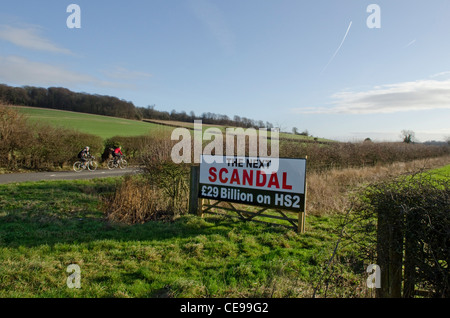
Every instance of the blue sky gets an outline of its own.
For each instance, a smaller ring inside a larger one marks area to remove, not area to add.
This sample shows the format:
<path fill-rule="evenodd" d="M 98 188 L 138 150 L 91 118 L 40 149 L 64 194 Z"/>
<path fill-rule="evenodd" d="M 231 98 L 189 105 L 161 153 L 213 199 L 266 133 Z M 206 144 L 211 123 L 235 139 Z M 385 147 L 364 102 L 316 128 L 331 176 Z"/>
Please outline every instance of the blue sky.
<path fill-rule="evenodd" d="M 357 141 L 368 137 L 380 141 L 398 141 L 402 130 L 414 130 L 418 141 L 443 140 L 450 136 L 450 2 L 446 0 L 419 1 L 351 0 L 233 0 L 107 1 L 55 0 L 27 1 L 2 1 L 0 13 L 0 83 L 16 86 L 30 85 L 43 87 L 60 86 L 76 91 L 115 96 L 140 106 L 155 105 L 158 110 L 194 111 L 198 115 L 204 112 L 241 116 L 270 122 L 287 132 L 296 126 L 300 132 L 307 129 L 311 135 L 346 141 Z M 70 14 L 65 10 L 72 2 L 81 8 L 81 28 L 68 29 L 66 21 Z M 373 12 L 367 12 L 367 7 L 375 3 L 380 9 L 380 28 L 369 28 L 366 21 Z"/>

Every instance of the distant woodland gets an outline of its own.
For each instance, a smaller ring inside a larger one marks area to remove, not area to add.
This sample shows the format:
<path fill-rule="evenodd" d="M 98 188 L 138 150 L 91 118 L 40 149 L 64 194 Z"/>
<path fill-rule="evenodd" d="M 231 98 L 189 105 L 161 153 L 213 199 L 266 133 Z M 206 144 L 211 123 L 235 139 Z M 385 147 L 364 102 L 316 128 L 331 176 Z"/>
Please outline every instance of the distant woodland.
<path fill-rule="evenodd" d="M 66 88 L 58 87 L 43 88 L 30 86 L 16 87 L 12 87 L 4 84 L 0 84 L 0 101 L 6 104 L 35 107 L 55 109 L 87 113 L 138 120 L 147 119 L 173 120 L 187 122 L 192 122 L 197 119 L 201 119 L 204 124 L 226 125 L 247 128 L 265 128 L 269 129 L 274 128 L 272 124 L 268 122 L 258 121 L 244 117 L 236 116 L 232 118 L 224 115 L 206 112 L 198 116 L 192 111 L 188 114 L 184 111 L 178 112 L 174 110 L 170 112 L 156 110 L 154 105 L 145 107 L 137 107 L 131 102 L 120 99 L 115 97 L 92 94 L 73 92 Z"/>

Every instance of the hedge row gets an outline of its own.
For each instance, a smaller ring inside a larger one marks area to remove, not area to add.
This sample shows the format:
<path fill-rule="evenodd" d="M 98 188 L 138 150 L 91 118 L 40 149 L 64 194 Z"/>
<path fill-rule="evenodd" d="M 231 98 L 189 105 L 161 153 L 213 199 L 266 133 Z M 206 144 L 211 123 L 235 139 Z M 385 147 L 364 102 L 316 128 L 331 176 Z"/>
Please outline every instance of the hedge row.
<path fill-rule="evenodd" d="M 31 123 L 22 115 L 11 108 L 2 106 L 0 109 L 0 166 L 5 167 L 9 170 L 22 169 L 32 169 L 36 170 L 44 169 L 61 168 L 67 164 L 72 164 L 77 158 L 77 154 L 86 146 L 90 146 L 92 154 L 100 154 L 103 149 L 103 142 L 100 137 L 67 129 L 40 125 Z"/>

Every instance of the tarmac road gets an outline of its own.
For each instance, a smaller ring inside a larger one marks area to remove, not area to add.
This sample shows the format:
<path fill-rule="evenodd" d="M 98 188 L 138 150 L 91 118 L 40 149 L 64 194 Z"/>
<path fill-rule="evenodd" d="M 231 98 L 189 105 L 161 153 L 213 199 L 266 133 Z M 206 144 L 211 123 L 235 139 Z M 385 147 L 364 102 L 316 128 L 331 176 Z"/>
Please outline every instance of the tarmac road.
<path fill-rule="evenodd" d="M 65 180 L 86 179 L 90 179 L 108 177 L 122 176 L 128 174 L 134 174 L 142 172 L 142 169 L 138 168 L 127 168 L 122 170 L 120 169 L 108 170 L 110 169 L 98 169 L 95 171 L 91 171 L 85 170 L 81 172 L 70 171 L 52 172 L 44 172 L 22 173 L 0 174 L 0 184 L 14 183 L 21 182 L 31 181 L 54 180 Z"/>

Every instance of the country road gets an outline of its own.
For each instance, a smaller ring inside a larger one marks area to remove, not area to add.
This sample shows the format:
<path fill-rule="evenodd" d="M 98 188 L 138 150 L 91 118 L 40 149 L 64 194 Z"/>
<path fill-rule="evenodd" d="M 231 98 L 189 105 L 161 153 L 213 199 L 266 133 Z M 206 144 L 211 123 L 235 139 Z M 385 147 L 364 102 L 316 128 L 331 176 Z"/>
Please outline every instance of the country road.
<path fill-rule="evenodd" d="M 73 171 L 49 172 L 16 173 L 6 174 L 0 174 L 0 184 L 14 183 L 21 182 L 31 181 L 54 180 L 65 180 L 88 179 L 122 176 L 128 174 L 132 174 L 139 173 L 143 170 L 139 168 L 128 168 L 123 170 L 119 169 L 112 170 L 104 169 L 99 169 L 93 172 L 89 171 L 83 171 L 78 173 Z"/>

